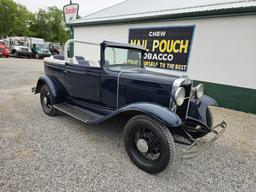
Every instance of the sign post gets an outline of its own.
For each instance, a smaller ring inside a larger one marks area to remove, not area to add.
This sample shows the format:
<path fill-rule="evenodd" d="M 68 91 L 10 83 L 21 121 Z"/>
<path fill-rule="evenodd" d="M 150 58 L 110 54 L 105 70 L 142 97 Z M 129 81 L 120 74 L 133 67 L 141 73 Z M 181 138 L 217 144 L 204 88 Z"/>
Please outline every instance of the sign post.
<path fill-rule="evenodd" d="M 79 6 L 80 5 L 76 3 L 72 3 L 72 0 L 70 0 L 70 4 L 65 5 L 63 8 L 64 20 L 66 24 L 70 24 L 78 18 Z M 74 46 L 72 43 L 70 46 L 69 57 L 72 57 L 73 55 L 74 50 Z M 74 37 L 74 31 L 72 26 L 70 26 L 71 36 L 70 38 L 73 39 Z"/>
<path fill-rule="evenodd" d="M 78 17 L 79 8 L 79 4 L 75 3 L 72 3 L 72 0 L 69 2 L 71 3 L 66 5 L 63 7 L 64 17 L 64 21 L 67 23 L 65 24 L 69 24 L 76 20 Z"/>

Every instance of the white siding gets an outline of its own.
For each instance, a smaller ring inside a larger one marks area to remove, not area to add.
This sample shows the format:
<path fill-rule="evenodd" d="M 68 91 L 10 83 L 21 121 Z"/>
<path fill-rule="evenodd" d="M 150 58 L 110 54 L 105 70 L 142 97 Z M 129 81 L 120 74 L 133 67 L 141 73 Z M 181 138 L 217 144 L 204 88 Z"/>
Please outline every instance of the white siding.
<path fill-rule="evenodd" d="M 99 43 L 105 40 L 128 43 L 129 28 L 165 26 L 196 25 L 192 48 L 187 72 L 177 72 L 164 70 L 165 72 L 180 75 L 187 75 L 192 79 L 237 86 L 256 89 L 256 78 L 255 74 L 256 70 L 256 64 L 255 60 L 256 54 L 256 15 L 251 16 L 239 16 L 227 17 L 211 18 L 188 20 L 171 21 L 148 23 L 133 24 L 113 25 L 91 26 L 85 27 L 76 27 L 74 30 L 74 35 L 75 39 L 95 42 Z M 75 55 L 89 55 L 96 59 L 97 57 L 99 60 L 99 48 L 95 49 L 87 49 L 83 46 L 79 46 L 75 45 Z"/>

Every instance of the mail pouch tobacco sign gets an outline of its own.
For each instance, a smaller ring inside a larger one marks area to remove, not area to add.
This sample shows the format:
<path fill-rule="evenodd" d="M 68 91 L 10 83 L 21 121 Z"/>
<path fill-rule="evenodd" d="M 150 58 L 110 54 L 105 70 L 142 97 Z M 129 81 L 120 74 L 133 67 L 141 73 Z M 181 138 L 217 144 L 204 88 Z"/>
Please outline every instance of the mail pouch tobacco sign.
<path fill-rule="evenodd" d="M 148 67 L 160 68 L 165 69 L 182 71 L 186 71 L 189 58 L 190 50 L 191 50 L 193 34 L 194 30 L 194 26 L 179 26 L 177 27 L 171 27 L 149 28 L 136 28 L 130 29 L 129 34 L 129 43 L 132 44 L 143 46 L 147 51 L 144 56 L 144 65 Z"/>

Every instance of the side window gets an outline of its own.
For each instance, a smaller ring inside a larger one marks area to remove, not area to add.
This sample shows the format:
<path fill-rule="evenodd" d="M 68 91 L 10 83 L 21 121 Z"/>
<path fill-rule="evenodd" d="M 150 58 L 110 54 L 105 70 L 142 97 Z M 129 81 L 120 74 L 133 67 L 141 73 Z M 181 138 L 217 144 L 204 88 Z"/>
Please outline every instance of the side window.
<path fill-rule="evenodd" d="M 98 45 L 94 44 L 83 43 L 79 43 L 75 42 L 74 44 L 73 57 L 69 58 L 70 63 L 72 64 L 76 64 L 81 65 L 87 67 L 91 67 L 100 68 L 100 61 L 99 63 L 100 55 L 100 48 L 98 43 Z"/>

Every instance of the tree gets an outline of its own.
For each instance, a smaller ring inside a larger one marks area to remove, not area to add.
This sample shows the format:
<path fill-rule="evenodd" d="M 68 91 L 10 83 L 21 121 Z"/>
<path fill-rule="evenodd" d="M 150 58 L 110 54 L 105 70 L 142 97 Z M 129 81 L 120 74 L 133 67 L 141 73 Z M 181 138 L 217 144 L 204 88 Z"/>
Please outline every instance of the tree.
<path fill-rule="evenodd" d="M 30 21 L 31 16 L 32 18 L 32 13 L 28 11 L 25 7 L 20 4 L 15 3 L 13 0 L 0 0 L 0 37 L 11 36 L 25 36 L 29 34 L 29 32 L 28 28 Z"/>
<path fill-rule="evenodd" d="M 27 10 L 25 6 L 16 3 L 12 0 L 0 0 L 0 37 L 15 36 L 28 36 L 42 38 L 46 41 L 57 42 L 63 43 L 69 38 L 70 34 L 70 30 L 67 29 L 64 22 L 63 14 L 62 10 L 61 10 L 56 7 L 50 7 L 46 10 L 41 9 L 36 13 L 34 14 Z"/>
<path fill-rule="evenodd" d="M 61 10 L 56 7 L 50 7 L 46 10 L 40 9 L 36 15 L 32 18 L 31 22 L 30 27 L 29 26 L 31 36 L 39 37 L 44 39 L 47 41 L 57 42 L 64 43 L 69 37 L 70 32 L 66 28 L 63 19 L 63 14 L 62 10 Z"/>

